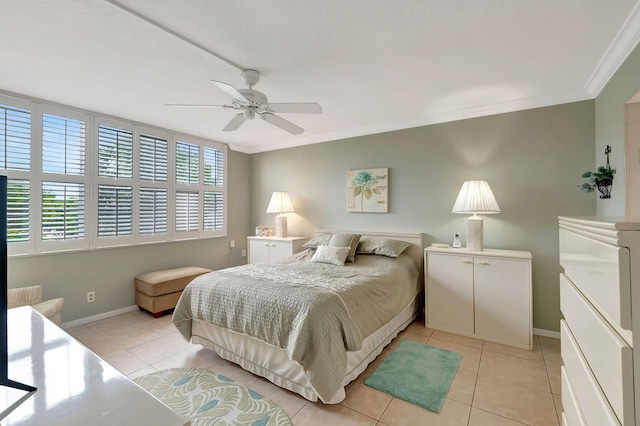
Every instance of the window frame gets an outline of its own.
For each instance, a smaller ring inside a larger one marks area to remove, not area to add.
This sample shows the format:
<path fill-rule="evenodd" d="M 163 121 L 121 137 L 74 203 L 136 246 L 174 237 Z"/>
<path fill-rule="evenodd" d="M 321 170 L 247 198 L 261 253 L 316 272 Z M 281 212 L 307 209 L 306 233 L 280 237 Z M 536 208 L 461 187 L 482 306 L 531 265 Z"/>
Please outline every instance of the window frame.
<path fill-rule="evenodd" d="M 78 251 L 196 239 L 223 237 L 227 236 L 228 219 L 227 214 L 228 148 L 227 144 L 138 123 L 129 120 L 101 115 L 93 112 L 51 103 L 27 97 L 18 97 L 0 91 L 0 104 L 27 110 L 31 113 L 31 133 L 30 170 L 0 169 L 0 174 L 6 175 L 9 180 L 29 181 L 29 241 L 8 244 L 9 256 L 24 255 L 36 255 L 55 252 Z M 44 182 L 80 183 L 84 185 L 84 238 L 76 240 L 42 241 L 42 190 Z M 85 121 L 84 175 L 68 175 L 43 171 L 43 114 L 50 114 L 66 118 Z M 98 238 L 98 185 L 132 186 L 132 236 L 104 237 Z M 132 179 L 100 177 L 98 171 L 98 134 L 100 125 L 131 131 L 133 136 L 132 153 Z M 156 234 L 140 234 L 140 192 L 141 188 L 165 189 L 167 194 L 167 232 Z M 167 182 L 140 179 L 140 135 L 147 135 L 167 141 Z M 199 148 L 199 180 L 197 185 L 176 184 L 176 145 L 178 141 L 196 144 Z M 194 190 L 195 186 L 199 194 L 198 211 L 199 218 L 198 231 L 176 233 L 176 192 L 182 190 Z M 204 191 L 223 193 L 223 227 L 217 230 L 204 230 Z M 204 145 L 223 152 L 223 186 L 204 185 Z"/>

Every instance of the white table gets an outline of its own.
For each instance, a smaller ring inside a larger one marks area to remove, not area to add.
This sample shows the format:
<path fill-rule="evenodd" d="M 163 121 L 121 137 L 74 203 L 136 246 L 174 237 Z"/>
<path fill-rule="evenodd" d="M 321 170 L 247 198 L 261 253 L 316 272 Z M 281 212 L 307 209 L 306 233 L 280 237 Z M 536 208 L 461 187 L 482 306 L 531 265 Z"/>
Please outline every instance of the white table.
<path fill-rule="evenodd" d="M 8 309 L 8 375 L 11 380 L 37 387 L 37 391 L 28 398 L 1 421 L 2 425 L 127 425 L 182 426 L 191 424 L 174 412 L 62 330 L 30 307 Z M 11 403 L 6 400 L 7 392 L 4 388 L 0 393 L 0 412 Z"/>

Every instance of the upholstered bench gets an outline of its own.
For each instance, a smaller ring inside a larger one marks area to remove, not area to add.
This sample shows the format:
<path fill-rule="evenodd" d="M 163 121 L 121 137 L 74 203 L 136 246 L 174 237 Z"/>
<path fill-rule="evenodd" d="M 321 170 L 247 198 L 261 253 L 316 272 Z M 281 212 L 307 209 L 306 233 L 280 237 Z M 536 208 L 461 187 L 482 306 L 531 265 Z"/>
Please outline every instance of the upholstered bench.
<path fill-rule="evenodd" d="M 151 272 L 142 274 L 135 277 L 135 286 L 136 290 L 135 299 L 136 303 L 139 307 L 152 313 L 155 318 L 162 316 L 164 312 L 175 307 L 184 288 L 196 277 L 212 271 L 209 269 L 191 266 Z"/>

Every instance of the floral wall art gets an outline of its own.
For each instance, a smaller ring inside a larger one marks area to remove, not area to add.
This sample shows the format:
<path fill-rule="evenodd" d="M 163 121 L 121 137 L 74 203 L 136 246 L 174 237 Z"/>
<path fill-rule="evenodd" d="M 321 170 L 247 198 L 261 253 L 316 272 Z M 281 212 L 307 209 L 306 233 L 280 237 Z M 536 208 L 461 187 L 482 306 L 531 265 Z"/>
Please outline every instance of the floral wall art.
<path fill-rule="evenodd" d="M 373 169 L 351 170 L 347 171 L 347 189 L 348 193 L 347 212 L 388 212 L 388 168 L 377 168 Z"/>

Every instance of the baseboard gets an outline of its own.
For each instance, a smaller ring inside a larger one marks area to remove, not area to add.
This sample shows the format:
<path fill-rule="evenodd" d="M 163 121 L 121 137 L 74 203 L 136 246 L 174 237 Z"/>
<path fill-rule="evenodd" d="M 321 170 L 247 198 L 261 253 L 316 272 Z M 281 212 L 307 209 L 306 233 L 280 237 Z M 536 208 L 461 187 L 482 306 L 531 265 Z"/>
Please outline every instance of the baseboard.
<path fill-rule="evenodd" d="M 139 309 L 137 305 L 133 305 L 131 306 L 96 315 L 91 316 L 68 322 L 62 323 L 61 328 L 66 329 L 86 324 L 92 322 L 131 312 Z"/>
<path fill-rule="evenodd" d="M 553 331 L 541 329 L 533 328 L 533 334 L 536 335 L 560 339 L 560 332 Z"/>

